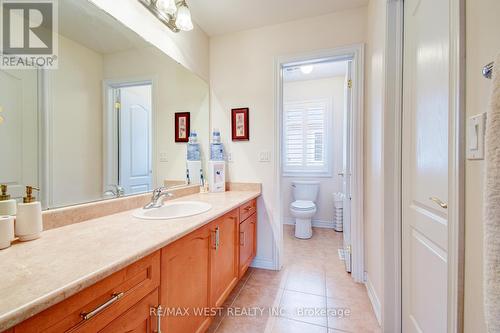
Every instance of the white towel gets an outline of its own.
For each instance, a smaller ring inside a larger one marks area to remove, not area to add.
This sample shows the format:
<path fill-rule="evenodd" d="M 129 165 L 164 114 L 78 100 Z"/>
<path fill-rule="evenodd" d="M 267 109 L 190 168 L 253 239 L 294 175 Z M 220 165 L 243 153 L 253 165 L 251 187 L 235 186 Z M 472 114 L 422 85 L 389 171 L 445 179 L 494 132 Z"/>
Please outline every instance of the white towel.
<path fill-rule="evenodd" d="M 500 54 L 494 66 L 493 85 L 490 106 L 487 118 L 485 146 L 486 160 L 485 194 L 484 203 L 484 242 L 483 246 L 484 254 L 484 301 L 486 322 L 489 333 L 496 333 L 500 332 Z"/>

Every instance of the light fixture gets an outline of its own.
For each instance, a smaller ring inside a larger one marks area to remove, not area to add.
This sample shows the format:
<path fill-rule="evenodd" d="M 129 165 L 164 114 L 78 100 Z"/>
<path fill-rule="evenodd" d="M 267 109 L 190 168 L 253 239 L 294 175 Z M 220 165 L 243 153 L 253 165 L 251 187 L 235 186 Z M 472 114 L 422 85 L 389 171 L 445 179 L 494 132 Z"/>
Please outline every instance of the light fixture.
<path fill-rule="evenodd" d="M 193 24 L 191 18 L 191 13 L 185 0 L 175 1 L 177 0 L 137 0 L 143 5 L 156 17 L 162 22 L 171 30 L 174 32 L 185 31 L 189 31 L 193 29 Z"/>
<path fill-rule="evenodd" d="M 189 31 L 193 29 L 193 24 L 191 18 L 191 14 L 186 2 L 182 1 L 179 6 L 178 8 L 177 15 L 175 23 L 178 28 L 184 31 Z"/>
<path fill-rule="evenodd" d="M 299 67 L 301 68 L 300 69 L 303 74 L 309 74 L 313 71 L 314 67 L 313 65 L 303 65 Z"/>
<path fill-rule="evenodd" d="M 156 3 L 156 5 L 158 9 L 163 11 L 168 14 L 174 16 L 177 11 L 177 7 L 175 1 L 176 0 L 158 0 Z"/>

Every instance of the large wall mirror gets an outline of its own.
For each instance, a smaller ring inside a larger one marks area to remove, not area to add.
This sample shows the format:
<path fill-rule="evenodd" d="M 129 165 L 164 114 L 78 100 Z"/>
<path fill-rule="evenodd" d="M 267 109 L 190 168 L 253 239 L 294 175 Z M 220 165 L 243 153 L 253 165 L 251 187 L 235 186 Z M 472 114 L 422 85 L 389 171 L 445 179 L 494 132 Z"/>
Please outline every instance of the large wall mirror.
<path fill-rule="evenodd" d="M 25 184 L 40 187 L 39 197 L 45 208 L 54 208 L 121 196 L 147 192 L 159 186 L 183 186 L 188 184 L 186 154 L 187 142 L 176 142 L 176 118 L 179 132 L 184 139 L 189 135 L 185 115 L 189 113 L 190 132 L 196 132 L 201 149 L 201 161 L 205 160 L 209 137 L 209 91 L 208 84 L 116 20 L 87 1 L 75 0 L 59 1 L 59 68 L 50 70 L 0 70 L 0 183 L 8 185 L 10 194 L 15 198 L 23 198 Z M 196 172 L 203 172 L 203 163 L 201 163 Z M 183 117 L 176 117 L 175 113 L 183 113 Z"/>

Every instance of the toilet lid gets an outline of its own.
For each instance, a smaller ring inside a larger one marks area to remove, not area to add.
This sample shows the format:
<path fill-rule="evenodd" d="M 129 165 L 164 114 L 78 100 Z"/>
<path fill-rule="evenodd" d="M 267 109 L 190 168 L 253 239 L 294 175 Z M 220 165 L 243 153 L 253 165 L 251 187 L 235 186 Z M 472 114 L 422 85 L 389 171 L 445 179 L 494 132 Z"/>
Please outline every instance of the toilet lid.
<path fill-rule="evenodd" d="M 311 210 L 317 207 L 315 205 L 313 201 L 296 200 L 298 201 L 292 202 L 291 207 L 297 210 Z"/>

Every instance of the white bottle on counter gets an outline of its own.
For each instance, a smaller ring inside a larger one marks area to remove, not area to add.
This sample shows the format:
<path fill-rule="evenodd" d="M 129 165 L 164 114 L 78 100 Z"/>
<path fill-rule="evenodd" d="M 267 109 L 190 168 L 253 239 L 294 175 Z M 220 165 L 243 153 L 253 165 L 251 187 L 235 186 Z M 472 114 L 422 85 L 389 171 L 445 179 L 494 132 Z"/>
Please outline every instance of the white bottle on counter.
<path fill-rule="evenodd" d="M 39 238 L 43 229 L 41 203 L 37 201 L 35 197 L 32 196 L 32 191 L 38 189 L 31 186 L 26 186 L 26 195 L 23 199 L 23 203 L 19 203 L 17 207 L 17 212 L 15 226 L 15 233 L 20 241 L 30 241 Z"/>
<path fill-rule="evenodd" d="M 14 238 L 14 217 L 12 216 L 0 216 L 0 250 L 7 248 L 11 246 L 11 243 Z"/>
<path fill-rule="evenodd" d="M 11 199 L 11 197 L 7 192 L 7 185 L 0 185 L 1 190 L 0 199 L 0 216 L 12 216 L 16 215 L 16 207 L 17 203 L 15 199 Z"/>

